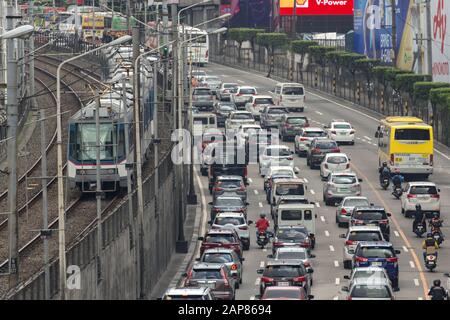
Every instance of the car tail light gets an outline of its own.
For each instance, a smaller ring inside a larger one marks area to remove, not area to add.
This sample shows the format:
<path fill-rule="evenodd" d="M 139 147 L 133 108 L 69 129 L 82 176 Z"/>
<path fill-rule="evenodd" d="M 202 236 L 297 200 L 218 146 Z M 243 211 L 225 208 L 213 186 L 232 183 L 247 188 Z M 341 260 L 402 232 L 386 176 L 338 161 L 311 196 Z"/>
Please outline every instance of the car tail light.
<path fill-rule="evenodd" d="M 432 197 L 430 198 L 439 199 L 440 197 L 440 195 L 438 194 L 434 194 L 430 196 Z"/>
<path fill-rule="evenodd" d="M 240 93 L 236 93 L 236 96 L 242 96 L 242 94 Z"/>
<path fill-rule="evenodd" d="M 331 150 L 333 151 L 331 152 L 338 153 L 340 152 L 340 148 L 335 148 Z"/>
<path fill-rule="evenodd" d="M 434 162 L 434 156 L 432 153 L 430 156 L 430 166 L 433 166 Z"/>
<path fill-rule="evenodd" d="M 312 150 L 311 153 L 314 154 L 320 154 L 321 152 L 322 151 L 318 148 L 316 148 Z"/>
<path fill-rule="evenodd" d="M 217 208 L 212 209 L 216 212 L 220 212 L 220 210 L 221 209 Z"/>
<path fill-rule="evenodd" d="M 308 239 L 307 241 L 304 241 L 301 245 L 301 247 L 305 248 L 309 248 L 310 247 L 310 243 Z"/>
<path fill-rule="evenodd" d="M 254 107 L 258 104 L 255 103 L 253 103 L 253 107 Z"/>
<path fill-rule="evenodd" d="M 330 132 L 333 134 L 337 134 L 337 132 L 333 130 L 333 131 Z"/>
<path fill-rule="evenodd" d="M 350 167 L 350 163 L 347 163 L 346 168 L 347 169 L 351 168 Z"/>
<path fill-rule="evenodd" d="M 262 278 L 261 276 L 261 282 L 268 283 L 270 283 L 274 281 L 274 279 L 272 278 L 263 276 Z"/>
<path fill-rule="evenodd" d="M 238 228 L 241 230 L 248 230 L 248 227 L 247 226 L 243 226 Z"/>
<path fill-rule="evenodd" d="M 292 158 L 294 157 L 290 156 L 286 158 L 288 159 L 287 160 L 291 161 L 294 159 Z"/>
<path fill-rule="evenodd" d="M 393 165 L 394 165 L 394 162 L 395 158 L 394 154 L 391 154 L 390 157 L 390 164 Z"/>
<path fill-rule="evenodd" d="M 398 262 L 398 258 L 397 257 L 393 257 L 392 258 L 388 258 L 387 257 L 386 262 L 392 263 L 394 263 Z"/>
<path fill-rule="evenodd" d="M 238 190 L 239 191 L 245 191 L 245 186 L 241 186 Z"/>
<path fill-rule="evenodd" d="M 231 270 L 234 270 L 232 271 L 237 270 L 237 264 L 233 264 L 231 267 Z"/>
<path fill-rule="evenodd" d="M 413 194 L 407 194 L 407 198 L 409 199 L 413 198 L 417 198 L 417 196 Z"/>
<path fill-rule="evenodd" d="M 363 225 L 364 223 L 364 221 L 362 220 L 353 220 L 353 223 L 357 225 Z"/>
<path fill-rule="evenodd" d="M 353 297 L 349 296 L 348 295 L 347 300 L 352 300 L 352 298 Z"/>
<path fill-rule="evenodd" d="M 381 220 L 380 219 L 379 224 L 387 224 L 390 222 L 387 220 Z"/>
<path fill-rule="evenodd" d="M 297 277 L 293 279 L 293 282 L 298 282 L 296 283 L 301 282 L 306 282 L 306 277 L 304 276 L 299 276 L 301 277 Z"/>
<path fill-rule="evenodd" d="M 355 243 L 355 241 L 349 240 L 348 239 L 345 243 L 345 245 L 354 245 Z"/>
<path fill-rule="evenodd" d="M 242 208 L 237 211 L 239 212 L 245 212 L 245 208 Z"/>
<path fill-rule="evenodd" d="M 347 210 L 344 208 L 342 208 L 340 212 L 341 215 L 347 215 Z"/>
<path fill-rule="evenodd" d="M 324 164 L 325 169 L 328 169 L 329 168 L 328 164 Z"/>
<path fill-rule="evenodd" d="M 304 266 L 308 268 L 311 267 L 311 266 L 310 262 L 304 262 Z"/>
<path fill-rule="evenodd" d="M 283 243 L 281 242 L 276 241 L 278 242 L 273 242 L 273 246 L 276 247 L 282 247 L 283 245 Z"/>
<path fill-rule="evenodd" d="M 351 130 L 350 133 L 350 134 L 354 134 L 355 132 L 355 130 Z"/>
<path fill-rule="evenodd" d="M 305 137 L 301 137 L 300 140 L 301 141 L 306 141 L 309 139 Z"/>
<path fill-rule="evenodd" d="M 356 262 L 366 262 L 369 260 L 366 258 L 360 257 L 356 257 Z"/>
<path fill-rule="evenodd" d="M 214 189 L 213 187 L 213 191 L 217 191 L 215 192 L 219 191 L 223 191 L 224 189 L 219 187 L 215 187 Z"/>

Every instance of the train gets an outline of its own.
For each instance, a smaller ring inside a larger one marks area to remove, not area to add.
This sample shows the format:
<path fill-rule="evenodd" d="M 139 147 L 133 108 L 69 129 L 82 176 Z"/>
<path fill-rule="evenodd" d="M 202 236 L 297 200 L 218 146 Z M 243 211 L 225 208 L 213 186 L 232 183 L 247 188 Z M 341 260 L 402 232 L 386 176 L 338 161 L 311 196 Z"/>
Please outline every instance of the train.
<path fill-rule="evenodd" d="M 99 128 L 100 150 L 100 169 L 101 191 L 106 192 L 116 192 L 127 187 L 127 164 L 133 164 L 129 166 L 133 177 L 135 168 L 135 145 L 134 108 L 132 95 L 122 89 L 122 86 L 114 85 L 109 92 L 103 93 L 100 97 L 89 102 L 71 117 L 68 122 L 67 172 L 68 178 L 68 184 L 71 189 L 78 189 L 83 193 L 96 192 L 97 180 L 97 139 L 96 116 L 97 105 L 99 101 L 99 114 L 100 124 Z M 141 101 L 140 120 L 141 149 L 142 153 L 141 163 L 145 163 L 149 157 L 153 134 L 153 121 L 155 109 L 153 85 L 153 70 L 142 66 L 140 74 L 140 97 Z M 133 79 L 128 79 L 126 89 Z M 128 128 L 128 144 L 125 133 Z"/>

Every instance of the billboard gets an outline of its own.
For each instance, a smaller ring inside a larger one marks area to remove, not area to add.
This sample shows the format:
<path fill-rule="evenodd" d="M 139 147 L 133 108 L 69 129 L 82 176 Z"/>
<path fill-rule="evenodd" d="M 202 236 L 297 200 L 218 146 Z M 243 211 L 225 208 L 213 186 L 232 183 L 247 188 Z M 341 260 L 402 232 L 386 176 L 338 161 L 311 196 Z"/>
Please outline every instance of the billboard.
<path fill-rule="evenodd" d="M 419 64 L 423 63 L 423 57 L 421 57 L 415 37 L 419 32 L 420 24 L 426 21 L 417 7 L 414 0 L 410 0 L 396 1 L 395 11 L 396 31 L 396 42 L 395 49 L 396 57 L 393 57 L 392 18 L 392 12 L 391 1 L 383 0 L 355 0 L 354 15 L 354 51 L 366 55 L 370 58 L 378 59 L 387 64 L 394 64 L 399 68 L 410 71 L 418 71 Z"/>
<path fill-rule="evenodd" d="M 432 43 L 432 73 L 434 81 L 445 82 L 450 82 L 449 63 L 450 55 L 449 40 L 447 36 L 450 32 L 447 22 L 447 18 L 450 17 L 450 4 L 448 1 L 440 0 L 432 0 L 431 3 Z"/>
<path fill-rule="evenodd" d="M 353 15 L 354 0 L 280 0 L 280 12 L 279 12 L 281 16 L 293 16 L 295 8 L 295 15 Z"/>

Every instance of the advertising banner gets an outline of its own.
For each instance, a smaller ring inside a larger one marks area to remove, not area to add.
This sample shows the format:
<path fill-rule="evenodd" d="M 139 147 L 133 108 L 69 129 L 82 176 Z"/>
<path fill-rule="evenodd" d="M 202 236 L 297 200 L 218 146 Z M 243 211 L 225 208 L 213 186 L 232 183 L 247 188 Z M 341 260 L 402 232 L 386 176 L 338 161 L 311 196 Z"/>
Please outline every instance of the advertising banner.
<path fill-rule="evenodd" d="M 448 38 L 450 31 L 447 22 L 447 18 L 450 18 L 450 2 L 442 0 L 431 0 L 431 13 L 432 35 L 432 70 L 433 80 L 439 82 L 450 82 L 449 64 L 450 56 L 450 42 Z"/>
<path fill-rule="evenodd" d="M 353 15 L 354 0 L 280 0 L 280 16 L 292 16 L 294 12 L 294 7 L 296 15 Z"/>

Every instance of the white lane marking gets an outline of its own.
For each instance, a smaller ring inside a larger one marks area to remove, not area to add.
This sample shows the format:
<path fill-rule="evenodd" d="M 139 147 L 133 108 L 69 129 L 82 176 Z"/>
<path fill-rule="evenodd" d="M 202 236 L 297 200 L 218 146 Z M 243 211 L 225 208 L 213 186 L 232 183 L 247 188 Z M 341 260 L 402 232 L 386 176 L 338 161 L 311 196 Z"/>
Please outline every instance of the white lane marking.
<path fill-rule="evenodd" d="M 415 265 L 413 261 L 409 261 L 410 267 L 414 269 L 415 267 Z"/>
<path fill-rule="evenodd" d="M 240 80 L 236 80 L 240 83 L 244 83 L 244 81 Z"/>
<path fill-rule="evenodd" d="M 324 216 L 320 216 L 321 221 L 324 222 L 325 222 L 325 220 Z"/>
<path fill-rule="evenodd" d="M 423 297 L 418 297 L 418 300 L 423 300 Z"/>
<path fill-rule="evenodd" d="M 262 202 L 259 202 L 259 207 L 262 208 L 263 206 Z"/>
<path fill-rule="evenodd" d="M 378 144 L 374 143 L 373 144 L 374 146 L 378 146 Z"/>
<path fill-rule="evenodd" d="M 255 195 L 258 195 L 259 194 L 258 190 L 254 190 Z"/>
<path fill-rule="evenodd" d="M 255 296 L 251 296 L 250 299 L 251 300 L 255 300 Z"/>
<path fill-rule="evenodd" d="M 324 114 L 318 111 L 314 111 L 318 114 L 321 115 L 322 115 Z"/>
<path fill-rule="evenodd" d="M 399 235 L 398 231 L 395 230 L 394 233 L 396 237 L 399 237 Z"/>
<path fill-rule="evenodd" d="M 254 181 L 250 178 L 247 179 L 249 183 L 252 183 Z"/>
<path fill-rule="evenodd" d="M 339 267 L 339 263 L 336 259 L 334 262 L 334 265 L 337 269 Z"/>
<path fill-rule="evenodd" d="M 264 268 L 265 265 L 265 261 L 261 261 L 260 264 L 260 268 Z"/>
<path fill-rule="evenodd" d="M 371 141 L 372 139 L 367 136 L 364 136 L 365 139 Z"/>
<path fill-rule="evenodd" d="M 306 183 L 310 183 L 309 182 L 307 178 L 303 178 L 303 179 Z M 296 169 L 298 169 L 297 166 Z"/>
<path fill-rule="evenodd" d="M 339 300 L 339 298 L 340 297 L 337 296 L 333 297 L 333 300 Z"/>
<path fill-rule="evenodd" d="M 295 167 L 295 170 L 299 172 L 300 171 L 298 167 Z M 307 184 L 309 182 L 305 179 L 304 179 Z"/>
<path fill-rule="evenodd" d="M 335 280 L 335 284 L 338 285 L 340 284 L 340 278 L 336 278 Z"/>
<path fill-rule="evenodd" d="M 320 207 L 320 203 L 316 202 L 316 207 L 320 208 L 318 207 Z"/>
<path fill-rule="evenodd" d="M 262 252 L 263 250 L 263 252 L 267 252 L 267 248 L 263 248 Z"/>
<path fill-rule="evenodd" d="M 324 232 L 326 236 L 327 237 L 331 236 L 330 235 L 328 230 L 324 230 L 326 231 Z"/>
<path fill-rule="evenodd" d="M 355 139 L 359 140 L 363 140 L 361 138 L 358 137 Z"/>
<path fill-rule="evenodd" d="M 310 192 L 312 195 L 315 195 L 315 191 L 311 189 Z"/>
<path fill-rule="evenodd" d="M 419 286 L 420 284 L 419 285 L 419 280 L 418 279 L 414 279 L 415 286 Z"/>
<path fill-rule="evenodd" d="M 259 286 L 260 285 L 260 281 L 261 281 L 260 277 L 258 277 L 255 282 L 255 286 Z"/>
<path fill-rule="evenodd" d="M 331 244 L 329 247 L 331 252 L 334 252 L 335 250 L 333 246 Z"/>
<path fill-rule="evenodd" d="M 409 251 L 407 247 L 405 246 L 403 246 L 403 248 L 404 252 L 408 252 Z"/>

